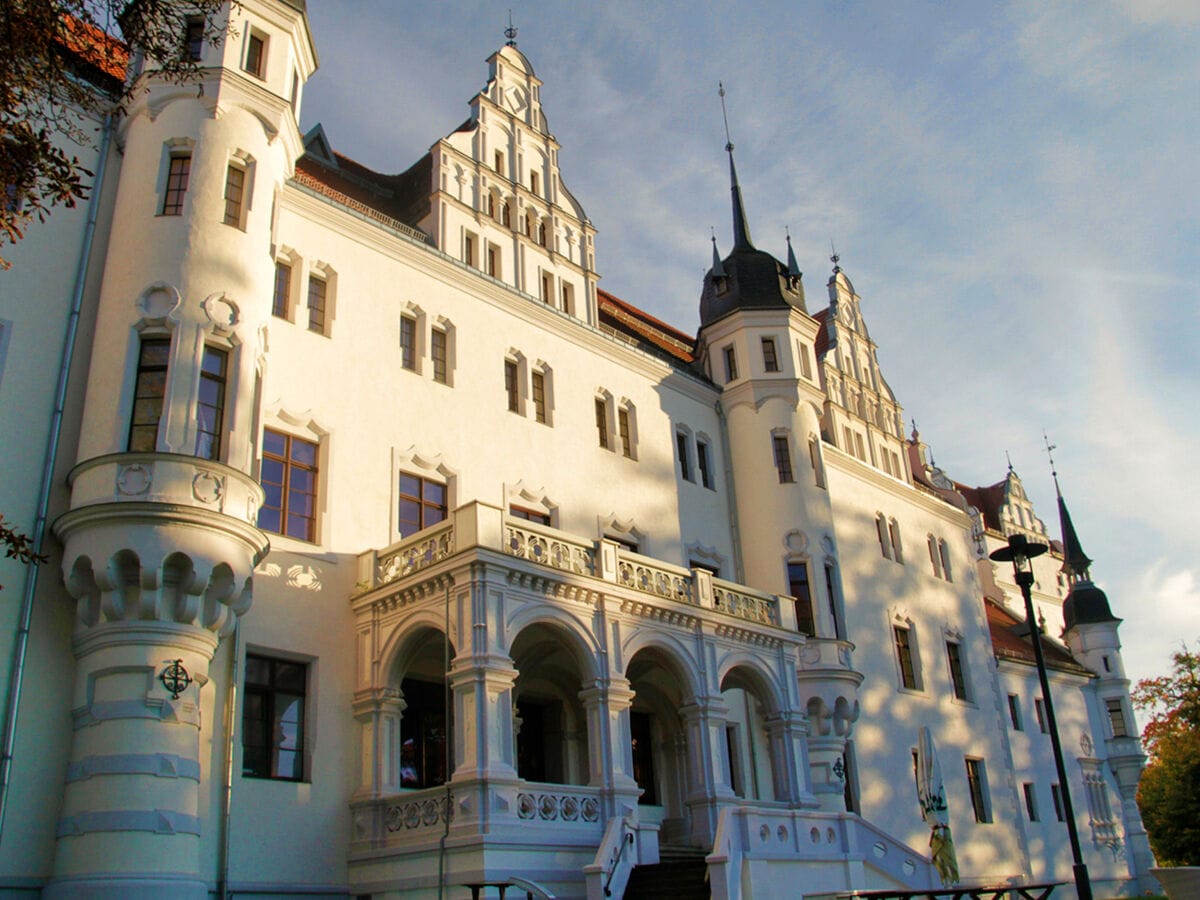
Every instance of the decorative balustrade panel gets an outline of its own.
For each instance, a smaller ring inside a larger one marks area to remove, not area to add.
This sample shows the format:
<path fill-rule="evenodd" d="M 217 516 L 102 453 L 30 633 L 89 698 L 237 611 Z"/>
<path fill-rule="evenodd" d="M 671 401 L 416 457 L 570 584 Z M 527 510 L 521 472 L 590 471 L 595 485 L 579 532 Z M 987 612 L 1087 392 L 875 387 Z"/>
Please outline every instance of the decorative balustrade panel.
<path fill-rule="evenodd" d="M 402 578 L 427 567 L 448 557 L 454 553 L 454 533 L 452 525 L 447 524 L 431 534 L 418 536 L 411 540 L 400 544 L 379 556 L 376 568 L 376 584 L 384 584 L 397 579 Z"/>
<path fill-rule="evenodd" d="M 581 542 L 576 542 L 509 524 L 505 529 L 505 540 L 504 551 L 510 555 L 561 570 L 583 575 L 593 575 L 595 571 L 595 548 Z"/>
<path fill-rule="evenodd" d="M 447 805 L 447 798 L 443 792 L 437 796 L 413 799 L 409 801 L 388 802 L 384 810 L 383 823 L 387 833 L 392 834 L 403 831 L 411 831 L 430 828 L 446 821 L 447 817 L 453 822 L 453 804 Z"/>
<path fill-rule="evenodd" d="M 517 799 L 517 817 L 523 820 L 573 822 L 592 824 L 600 823 L 601 809 L 599 800 L 595 795 L 544 789 L 519 792 Z"/>
<path fill-rule="evenodd" d="M 693 581 L 690 573 L 683 574 L 644 562 L 621 558 L 618 562 L 618 580 L 620 584 L 646 593 L 689 604 L 695 604 Z"/>
<path fill-rule="evenodd" d="M 714 579 L 713 588 L 714 608 L 730 615 L 757 623 L 778 625 L 778 607 L 772 598 L 751 593 L 743 589 L 737 589 L 726 583 L 719 583 Z"/>

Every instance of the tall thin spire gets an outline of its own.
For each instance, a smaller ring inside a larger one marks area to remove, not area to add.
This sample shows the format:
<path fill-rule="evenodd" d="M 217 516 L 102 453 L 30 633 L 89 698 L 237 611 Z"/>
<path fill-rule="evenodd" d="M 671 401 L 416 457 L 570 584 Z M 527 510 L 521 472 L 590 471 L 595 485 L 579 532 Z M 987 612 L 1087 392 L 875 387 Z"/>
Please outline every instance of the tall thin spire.
<path fill-rule="evenodd" d="M 798 278 L 802 277 L 802 273 L 799 269 L 797 261 L 793 250 L 789 232 L 785 226 L 785 231 L 787 247 L 787 258 L 788 276 L 791 278 Z"/>
<path fill-rule="evenodd" d="M 743 250 L 754 249 L 751 240 L 733 156 L 734 145 L 730 137 L 725 100 L 725 90 L 722 82 L 719 82 L 719 95 L 721 99 L 722 111 L 727 141 L 725 148 L 729 155 L 733 212 L 734 250 Z"/>
<path fill-rule="evenodd" d="M 1056 446 L 1050 443 L 1047 435 L 1044 430 L 1043 434 L 1047 455 L 1050 463 L 1056 494 L 1062 537 L 1064 562 L 1062 568 L 1072 583 L 1083 581 L 1090 581 L 1090 564 L 1092 560 L 1088 558 L 1082 549 L 1059 485 L 1056 468 L 1052 454 Z"/>
<path fill-rule="evenodd" d="M 516 40 L 518 31 L 517 27 L 513 24 L 512 10 L 508 9 L 509 17 L 508 25 L 504 32 L 506 39 L 506 46 L 517 48 L 517 42 Z"/>
<path fill-rule="evenodd" d="M 714 278 L 723 278 L 727 277 L 719 253 L 715 237 L 715 229 L 712 229 L 712 265 L 711 270 Z"/>

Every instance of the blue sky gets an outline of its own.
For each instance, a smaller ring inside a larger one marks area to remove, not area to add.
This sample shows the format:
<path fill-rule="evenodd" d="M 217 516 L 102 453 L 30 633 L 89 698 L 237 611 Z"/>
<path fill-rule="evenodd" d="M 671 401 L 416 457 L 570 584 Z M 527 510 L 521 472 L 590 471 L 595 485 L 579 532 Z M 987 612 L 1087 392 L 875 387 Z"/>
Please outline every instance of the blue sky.
<path fill-rule="evenodd" d="M 1180 639 L 1200 643 L 1200 480 L 1195 459 L 1200 443 L 1200 5 L 1184 0 L 1051 2 L 511 3 L 519 44 L 543 82 L 542 105 L 560 143 L 563 179 L 597 226 L 597 264 L 604 288 L 691 333 L 696 329 L 701 278 L 711 259 L 710 225 L 724 253 L 731 243 L 727 165 L 717 83 L 724 80 L 739 174 L 755 244 L 783 258 L 789 228 L 812 310 L 824 307 L 831 238 L 860 296 L 885 375 L 941 466 L 960 482 L 988 485 L 1004 477 L 1006 449 L 1053 535 L 1059 528 L 1041 429 L 1055 442 L 1060 480 L 1095 577 L 1122 618 L 1126 662 L 1133 679 L 1163 672 Z M 322 67 L 306 88 L 302 124 L 321 122 L 336 149 L 380 171 L 401 171 L 468 116 L 467 100 L 486 83 L 486 58 L 502 44 L 508 7 L 462 1 L 425 4 L 313 0 L 308 7 Z"/>

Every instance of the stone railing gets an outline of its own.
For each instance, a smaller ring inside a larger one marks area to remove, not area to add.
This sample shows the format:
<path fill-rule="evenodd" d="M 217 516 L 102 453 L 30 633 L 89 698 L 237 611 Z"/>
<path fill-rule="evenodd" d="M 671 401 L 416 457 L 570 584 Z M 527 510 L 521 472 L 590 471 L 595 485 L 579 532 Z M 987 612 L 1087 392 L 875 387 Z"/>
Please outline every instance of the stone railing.
<path fill-rule="evenodd" d="M 510 555 L 561 570 L 584 575 L 595 575 L 595 550 L 593 545 L 545 526 L 538 526 L 523 520 L 506 518 L 503 550 Z"/>
<path fill-rule="evenodd" d="M 548 822 L 576 822 L 595 825 L 601 821 L 601 806 L 599 792 L 575 787 L 528 783 L 525 788 L 517 794 L 516 813 L 518 819 Z"/>
<path fill-rule="evenodd" d="M 453 822 L 453 802 L 447 803 L 447 792 L 443 786 L 403 794 L 352 803 L 352 841 L 357 842 L 386 843 L 419 833 L 437 834 L 445 829 L 447 815 Z"/>
<path fill-rule="evenodd" d="M 649 559 L 633 553 L 618 551 L 616 582 L 642 592 L 689 604 L 696 603 L 692 571 Z"/>
<path fill-rule="evenodd" d="M 454 530 L 451 522 L 446 522 L 432 529 L 427 529 L 379 554 L 375 566 L 375 584 L 383 584 L 407 576 L 454 554 Z"/>
<path fill-rule="evenodd" d="M 723 581 L 714 578 L 712 586 L 714 609 L 736 617 L 762 624 L 778 625 L 780 604 L 775 596 L 753 591 L 746 587 Z"/>

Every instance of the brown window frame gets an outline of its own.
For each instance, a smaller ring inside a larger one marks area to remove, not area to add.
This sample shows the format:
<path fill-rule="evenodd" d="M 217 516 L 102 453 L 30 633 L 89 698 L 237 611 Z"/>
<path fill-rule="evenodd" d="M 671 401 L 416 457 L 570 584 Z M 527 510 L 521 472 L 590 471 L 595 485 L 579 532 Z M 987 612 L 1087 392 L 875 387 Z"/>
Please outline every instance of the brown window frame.
<path fill-rule="evenodd" d="M 272 657 L 247 652 L 243 692 L 242 743 L 243 753 L 242 776 L 283 781 L 303 782 L 305 778 L 305 740 L 309 667 L 307 662 Z M 279 709 L 284 698 L 298 706 L 298 721 L 291 723 L 286 721 L 287 712 Z M 294 754 L 290 775 L 280 764 L 280 755 L 286 753 Z M 294 746 L 284 746 L 288 724 L 295 727 Z M 261 665 L 266 667 L 266 678 L 259 680 L 255 674 Z M 299 678 L 284 677 L 291 670 L 298 670 Z M 264 738 L 261 744 L 252 739 L 261 734 Z"/>
<path fill-rule="evenodd" d="M 403 539 L 447 520 L 449 510 L 449 487 L 443 482 L 402 470 L 399 474 L 397 529 Z M 405 503 L 410 504 L 410 509 L 416 513 L 415 517 L 404 517 Z M 413 482 L 416 488 L 415 492 L 407 490 L 406 480 Z"/>
<path fill-rule="evenodd" d="M 173 154 L 169 156 L 167 179 L 162 208 L 160 214 L 164 216 L 182 216 L 190 178 L 191 154 L 185 153 Z"/>
<path fill-rule="evenodd" d="M 774 461 L 777 472 L 779 483 L 794 483 L 794 472 L 792 466 L 789 442 L 787 435 L 777 434 L 772 436 L 772 444 Z"/>
<path fill-rule="evenodd" d="M 169 337 L 150 337 L 141 339 L 130 419 L 130 425 L 127 443 L 127 452 L 155 452 L 157 448 L 157 437 L 165 403 L 169 373 L 171 341 Z M 161 361 L 148 359 L 152 350 L 162 350 Z M 153 404 L 157 401 L 157 411 L 150 415 L 146 414 L 147 409 L 153 410 Z M 149 446 L 145 446 L 145 436 L 150 436 Z M 144 439 L 136 442 L 143 446 L 136 446 L 134 440 L 139 437 Z"/>
<path fill-rule="evenodd" d="M 247 177 L 246 169 L 238 165 L 230 163 L 227 168 L 224 196 L 225 207 L 223 223 L 234 227 L 241 228 Z"/>
<path fill-rule="evenodd" d="M 290 293 L 292 274 L 292 267 L 290 263 L 276 260 L 274 291 L 272 309 L 272 314 L 277 317 L 287 319 L 290 311 Z"/>
<path fill-rule="evenodd" d="M 260 482 L 268 494 L 259 512 L 258 527 L 262 530 L 312 543 L 316 543 L 316 532 L 320 478 L 320 448 L 319 443 L 269 428 L 264 429 Z M 280 482 L 268 481 L 266 471 L 269 462 L 280 466 Z M 311 473 L 309 489 L 293 486 L 297 473 Z M 279 527 L 273 528 L 262 520 L 269 511 L 278 511 Z M 270 504 L 270 492 L 269 488 L 278 488 L 281 504 L 277 507 Z M 306 500 L 308 511 L 296 512 L 297 501 Z M 282 451 L 272 450 L 270 444 L 277 439 L 282 439 Z M 299 456 L 296 450 L 303 450 L 306 456 Z M 297 529 L 294 525 L 304 526 Z M 306 457 L 311 456 L 311 463 Z"/>
<path fill-rule="evenodd" d="M 223 446 L 223 437 L 229 362 L 228 350 L 205 344 L 202 354 L 197 405 L 197 428 L 196 457 L 220 461 Z M 206 424 L 205 410 L 211 412 Z M 210 367 L 210 361 L 217 364 L 215 368 Z"/>

